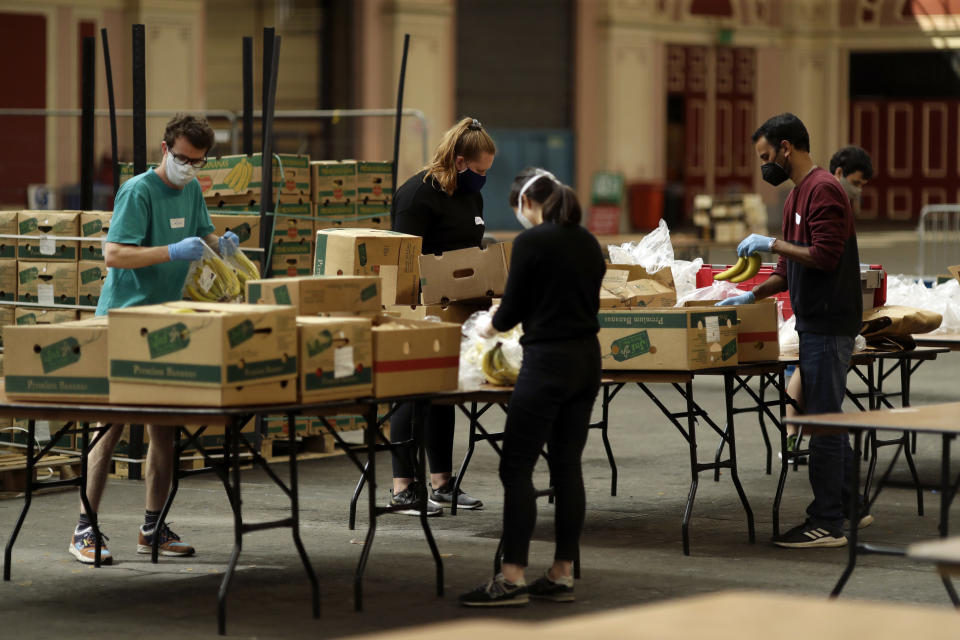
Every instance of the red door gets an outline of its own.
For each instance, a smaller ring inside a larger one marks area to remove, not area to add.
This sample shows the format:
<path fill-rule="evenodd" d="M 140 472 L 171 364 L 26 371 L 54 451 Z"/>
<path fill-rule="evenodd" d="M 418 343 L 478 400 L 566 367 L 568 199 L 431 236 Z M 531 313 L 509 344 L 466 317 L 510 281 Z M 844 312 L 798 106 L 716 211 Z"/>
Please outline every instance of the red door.
<path fill-rule="evenodd" d="M 915 223 L 923 205 L 960 202 L 960 153 L 956 144 L 960 114 L 960 99 L 925 99 L 921 100 L 877 99 L 851 101 L 851 138 L 853 143 L 862 147 L 870 154 L 874 168 L 874 177 L 864 189 L 860 217 L 872 220 Z"/>
<path fill-rule="evenodd" d="M 38 15 L 0 13 L 0 73 L 5 89 L 0 92 L 0 108 L 46 108 L 46 17 Z M 27 184 L 44 183 L 46 179 L 45 152 L 45 118 L 0 116 L 0 180 L 0 205 L 27 206 Z"/>

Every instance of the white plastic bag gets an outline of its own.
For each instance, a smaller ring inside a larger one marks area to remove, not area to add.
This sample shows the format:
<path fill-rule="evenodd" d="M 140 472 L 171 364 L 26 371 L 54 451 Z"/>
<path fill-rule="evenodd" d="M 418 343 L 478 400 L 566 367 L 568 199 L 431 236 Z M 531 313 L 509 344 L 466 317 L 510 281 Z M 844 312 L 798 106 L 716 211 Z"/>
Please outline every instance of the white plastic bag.
<path fill-rule="evenodd" d="M 796 330 L 796 317 L 792 316 L 780 325 L 778 335 L 781 354 L 790 355 L 797 355 L 799 352 L 799 336 Z"/>
<path fill-rule="evenodd" d="M 678 293 L 677 307 L 682 307 L 687 301 L 702 300 L 721 300 L 737 296 L 748 292 L 737 288 L 737 285 L 728 281 L 714 281 L 710 286 L 692 289 L 682 296 Z"/>
<path fill-rule="evenodd" d="M 615 245 L 607 246 L 611 264 L 629 264 L 642 266 L 650 273 L 654 273 L 663 268 L 672 266 L 674 259 L 674 254 L 668 227 L 665 221 L 661 218 L 657 228 L 642 238 L 639 242 L 625 243 L 619 246 Z"/>
<path fill-rule="evenodd" d="M 479 334 L 477 325 L 481 317 L 490 317 L 492 312 L 484 310 L 473 314 L 462 324 L 462 333 L 459 376 L 459 385 L 461 389 L 476 389 L 488 383 L 481 367 L 483 356 L 499 342 L 504 355 L 511 367 L 519 370 L 522 364 L 522 347 L 519 342 L 522 335 L 522 328 L 519 324 L 508 332 L 496 334 L 493 338 L 485 338 Z"/>
<path fill-rule="evenodd" d="M 922 309 L 939 313 L 942 317 L 942 324 L 931 334 L 944 333 L 960 333 L 960 284 L 954 279 L 933 286 L 929 288 L 919 281 L 902 275 L 887 275 L 887 289 L 886 304 L 890 306 L 897 305 Z"/>

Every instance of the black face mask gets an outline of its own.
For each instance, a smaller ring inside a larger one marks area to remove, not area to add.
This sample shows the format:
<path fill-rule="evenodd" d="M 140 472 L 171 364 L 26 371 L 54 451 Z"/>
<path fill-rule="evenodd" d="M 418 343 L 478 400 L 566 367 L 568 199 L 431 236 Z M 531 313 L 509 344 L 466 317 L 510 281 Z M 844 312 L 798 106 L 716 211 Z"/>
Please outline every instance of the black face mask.
<path fill-rule="evenodd" d="M 774 186 L 778 186 L 790 177 L 786 169 L 775 162 L 764 163 L 761 167 L 762 177 L 764 181 Z"/>

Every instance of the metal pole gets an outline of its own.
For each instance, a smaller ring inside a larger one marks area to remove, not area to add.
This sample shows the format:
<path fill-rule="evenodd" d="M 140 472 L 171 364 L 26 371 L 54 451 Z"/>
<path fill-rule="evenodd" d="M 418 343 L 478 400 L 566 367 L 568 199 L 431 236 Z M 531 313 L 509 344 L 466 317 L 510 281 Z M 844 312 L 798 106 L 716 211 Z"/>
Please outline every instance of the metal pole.
<path fill-rule="evenodd" d="M 115 99 L 113 86 L 112 71 L 108 42 L 107 29 L 103 28 L 101 31 L 108 97 L 110 119 L 111 141 L 111 158 L 113 182 L 113 192 L 115 196 L 119 188 L 119 168 L 118 145 Z"/>
<path fill-rule="evenodd" d="M 281 36 L 271 37 L 273 48 L 271 54 L 271 67 L 269 71 L 269 78 L 267 100 L 265 105 L 263 121 L 264 131 L 264 144 L 261 165 L 262 169 L 260 210 L 261 222 L 260 236 L 261 246 L 264 250 L 261 272 L 269 276 L 272 259 L 273 216 L 269 216 L 268 212 L 273 212 L 272 175 L 273 141 L 273 115 L 275 104 Z"/>
<path fill-rule="evenodd" d="M 146 150 L 146 119 L 145 74 L 145 33 L 143 24 L 133 24 L 132 29 L 132 65 L 133 101 L 133 152 L 134 174 L 139 175 L 147 170 Z"/>
<path fill-rule="evenodd" d="M 397 189 L 398 159 L 402 118 L 402 110 L 405 80 L 405 76 L 410 38 L 410 34 L 405 34 L 404 39 L 400 71 L 395 121 L 394 141 L 392 171 L 392 192 L 395 196 Z"/>
<path fill-rule="evenodd" d="M 95 37 L 84 37 L 82 43 L 82 105 L 81 138 L 81 210 L 93 210 L 94 134 L 95 72 Z"/>
<path fill-rule="evenodd" d="M 244 37 L 242 43 L 242 74 L 243 96 L 243 125 L 242 134 L 243 138 L 242 153 L 250 157 L 253 153 L 253 37 Z"/>
<path fill-rule="evenodd" d="M 263 112 L 267 111 L 267 107 L 270 79 L 270 73 L 273 67 L 272 62 L 272 58 L 274 51 L 275 28 L 269 27 L 263 29 L 262 79 L 262 91 L 261 108 Z M 266 122 L 262 122 L 262 146 L 266 145 Z"/>

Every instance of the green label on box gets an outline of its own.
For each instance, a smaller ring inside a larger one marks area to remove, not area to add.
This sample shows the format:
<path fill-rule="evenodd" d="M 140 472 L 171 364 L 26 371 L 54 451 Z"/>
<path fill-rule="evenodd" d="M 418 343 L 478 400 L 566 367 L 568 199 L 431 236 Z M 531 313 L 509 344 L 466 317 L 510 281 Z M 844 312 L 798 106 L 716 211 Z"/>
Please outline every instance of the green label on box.
<path fill-rule="evenodd" d="M 190 342 L 190 331 L 184 323 L 179 322 L 167 327 L 148 333 L 147 336 L 149 351 L 151 359 L 155 359 L 186 348 Z"/>
<path fill-rule="evenodd" d="M 648 328 L 686 328 L 686 315 L 681 313 L 675 314 L 650 312 L 630 313 L 608 313 L 602 312 L 597 315 L 600 328 L 611 329 Z"/>
<path fill-rule="evenodd" d="M 323 177 L 332 176 L 352 176 L 357 174 L 357 165 L 353 163 L 338 163 L 334 164 L 317 164 L 315 165 L 318 175 Z"/>
<path fill-rule="evenodd" d="M 117 360 L 111 360 L 111 377 L 128 379 L 176 381 L 180 382 L 221 383 L 221 368 L 217 366 L 170 363 L 157 363 L 137 361 Z"/>
<path fill-rule="evenodd" d="M 20 271 L 19 276 L 19 280 L 20 284 L 25 284 L 31 282 L 35 280 L 39 277 L 39 269 L 36 267 L 32 267 L 27 269 Z"/>
<path fill-rule="evenodd" d="M 19 223 L 19 231 L 20 235 L 25 235 L 39 230 L 38 218 L 31 218 Z"/>
<path fill-rule="evenodd" d="M 243 222 L 230 230 L 237 235 L 240 243 L 245 242 L 250 239 L 251 235 L 251 228 L 249 223 Z"/>
<path fill-rule="evenodd" d="M 293 357 L 282 357 L 279 358 L 250 363 L 246 363 L 242 366 L 228 364 L 226 382 L 233 383 L 283 375 L 297 374 L 297 359 Z"/>
<path fill-rule="evenodd" d="M 362 290 L 360 295 L 361 301 L 366 301 L 375 297 L 377 293 L 377 284 L 374 283 L 370 285 Z"/>
<path fill-rule="evenodd" d="M 309 255 L 311 247 L 309 241 L 302 241 L 300 242 L 276 242 L 273 247 L 273 255 Z"/>
<path fill-rule="evenodd" d="M 329 330 L 323 330 L 317 338 L 306 343 L 308 356 L 312 358 L 326 350 L 333 344 L 333 337 Z"/>
<path fill-rule="evenodd" d="M 251 320 L 247 319 L 227 331 L 228 339 L 231 348 L 234 348 L 252 338 L 255 332 L 255 328 Z"/>
<path fill-rule="evenodd" d="M 316 236 L 316 249 L 313 275 L 325 275 L 325 256 L 327 245 L 328 234 L 318 233 Z"/>
<path fill-rule="evenodd" d="M 281 285 L 273 289 L 274 297 L 276 304 L 288 305 L 292 304 L 289 291 L 286 285 Z"/>
<path fill-rule="evenodd" d="M 615 340 L 611 345 L 611 352 L 617 362 L 621 362 L 650 352 L 651 348 L 650 341 L 646 330 L 638 333 Z"/>
<path fill-rule="evenodd" d="M 261 284 L 249 284 L 249 294 L 247 297 L 247 302 L 251 304 L 255 304 L 260 300 L 262 292 Z"/>
<path fill-rule="evenodd" d="M 103 230 L 103 225 L 102 220 L 98 219 L 94 219 L 82 225 L 82 236 L 89 236 L 99 232 Z"/>
<path fill-rule="evenodd" d="M 5 381 L 6 390 L 10 392 L 44 394 L 42 393 L 74 394 L 79 396 L 92 395 L 107 395 L 109 391 L 109 382 L 107 378 L 101 377 L 54 377 L 24 376 L 6 376 Z"/>
<path fill-rule="evenodd" d="M 358 253 L 360 266 L 366 266 L 367 262 L 367 253 L 365 243 L 360 243 L 358 246 Z"/>
<path fill-rule="evenodd" d="M 27 313 L 16 319 L 16 325 L 36 325 L 37 321 L 36 314 L 34 313 Z"/>
<path fill-rule="evenodd" d="M 80 272 L 80 279 L 82 284 L 88 284 L 95 281 L 100 280 L 103 274 L 99 267 L 94 267 Z"/>
<path fill-rule="evenodd" d="M 733 339 L 727 344 L 723 347 L 721 355 L 723 361 L 727 360 L 737 353 L 737 340 Z"/>
<path fill-rule="evenodd" d="M 43 371 L 45 374 L 70 365 L 79 361 L 80 357 L 80 345 L 76 338 L 72 337 L 68 337 L 40 349 L 40 357 Z"/>

